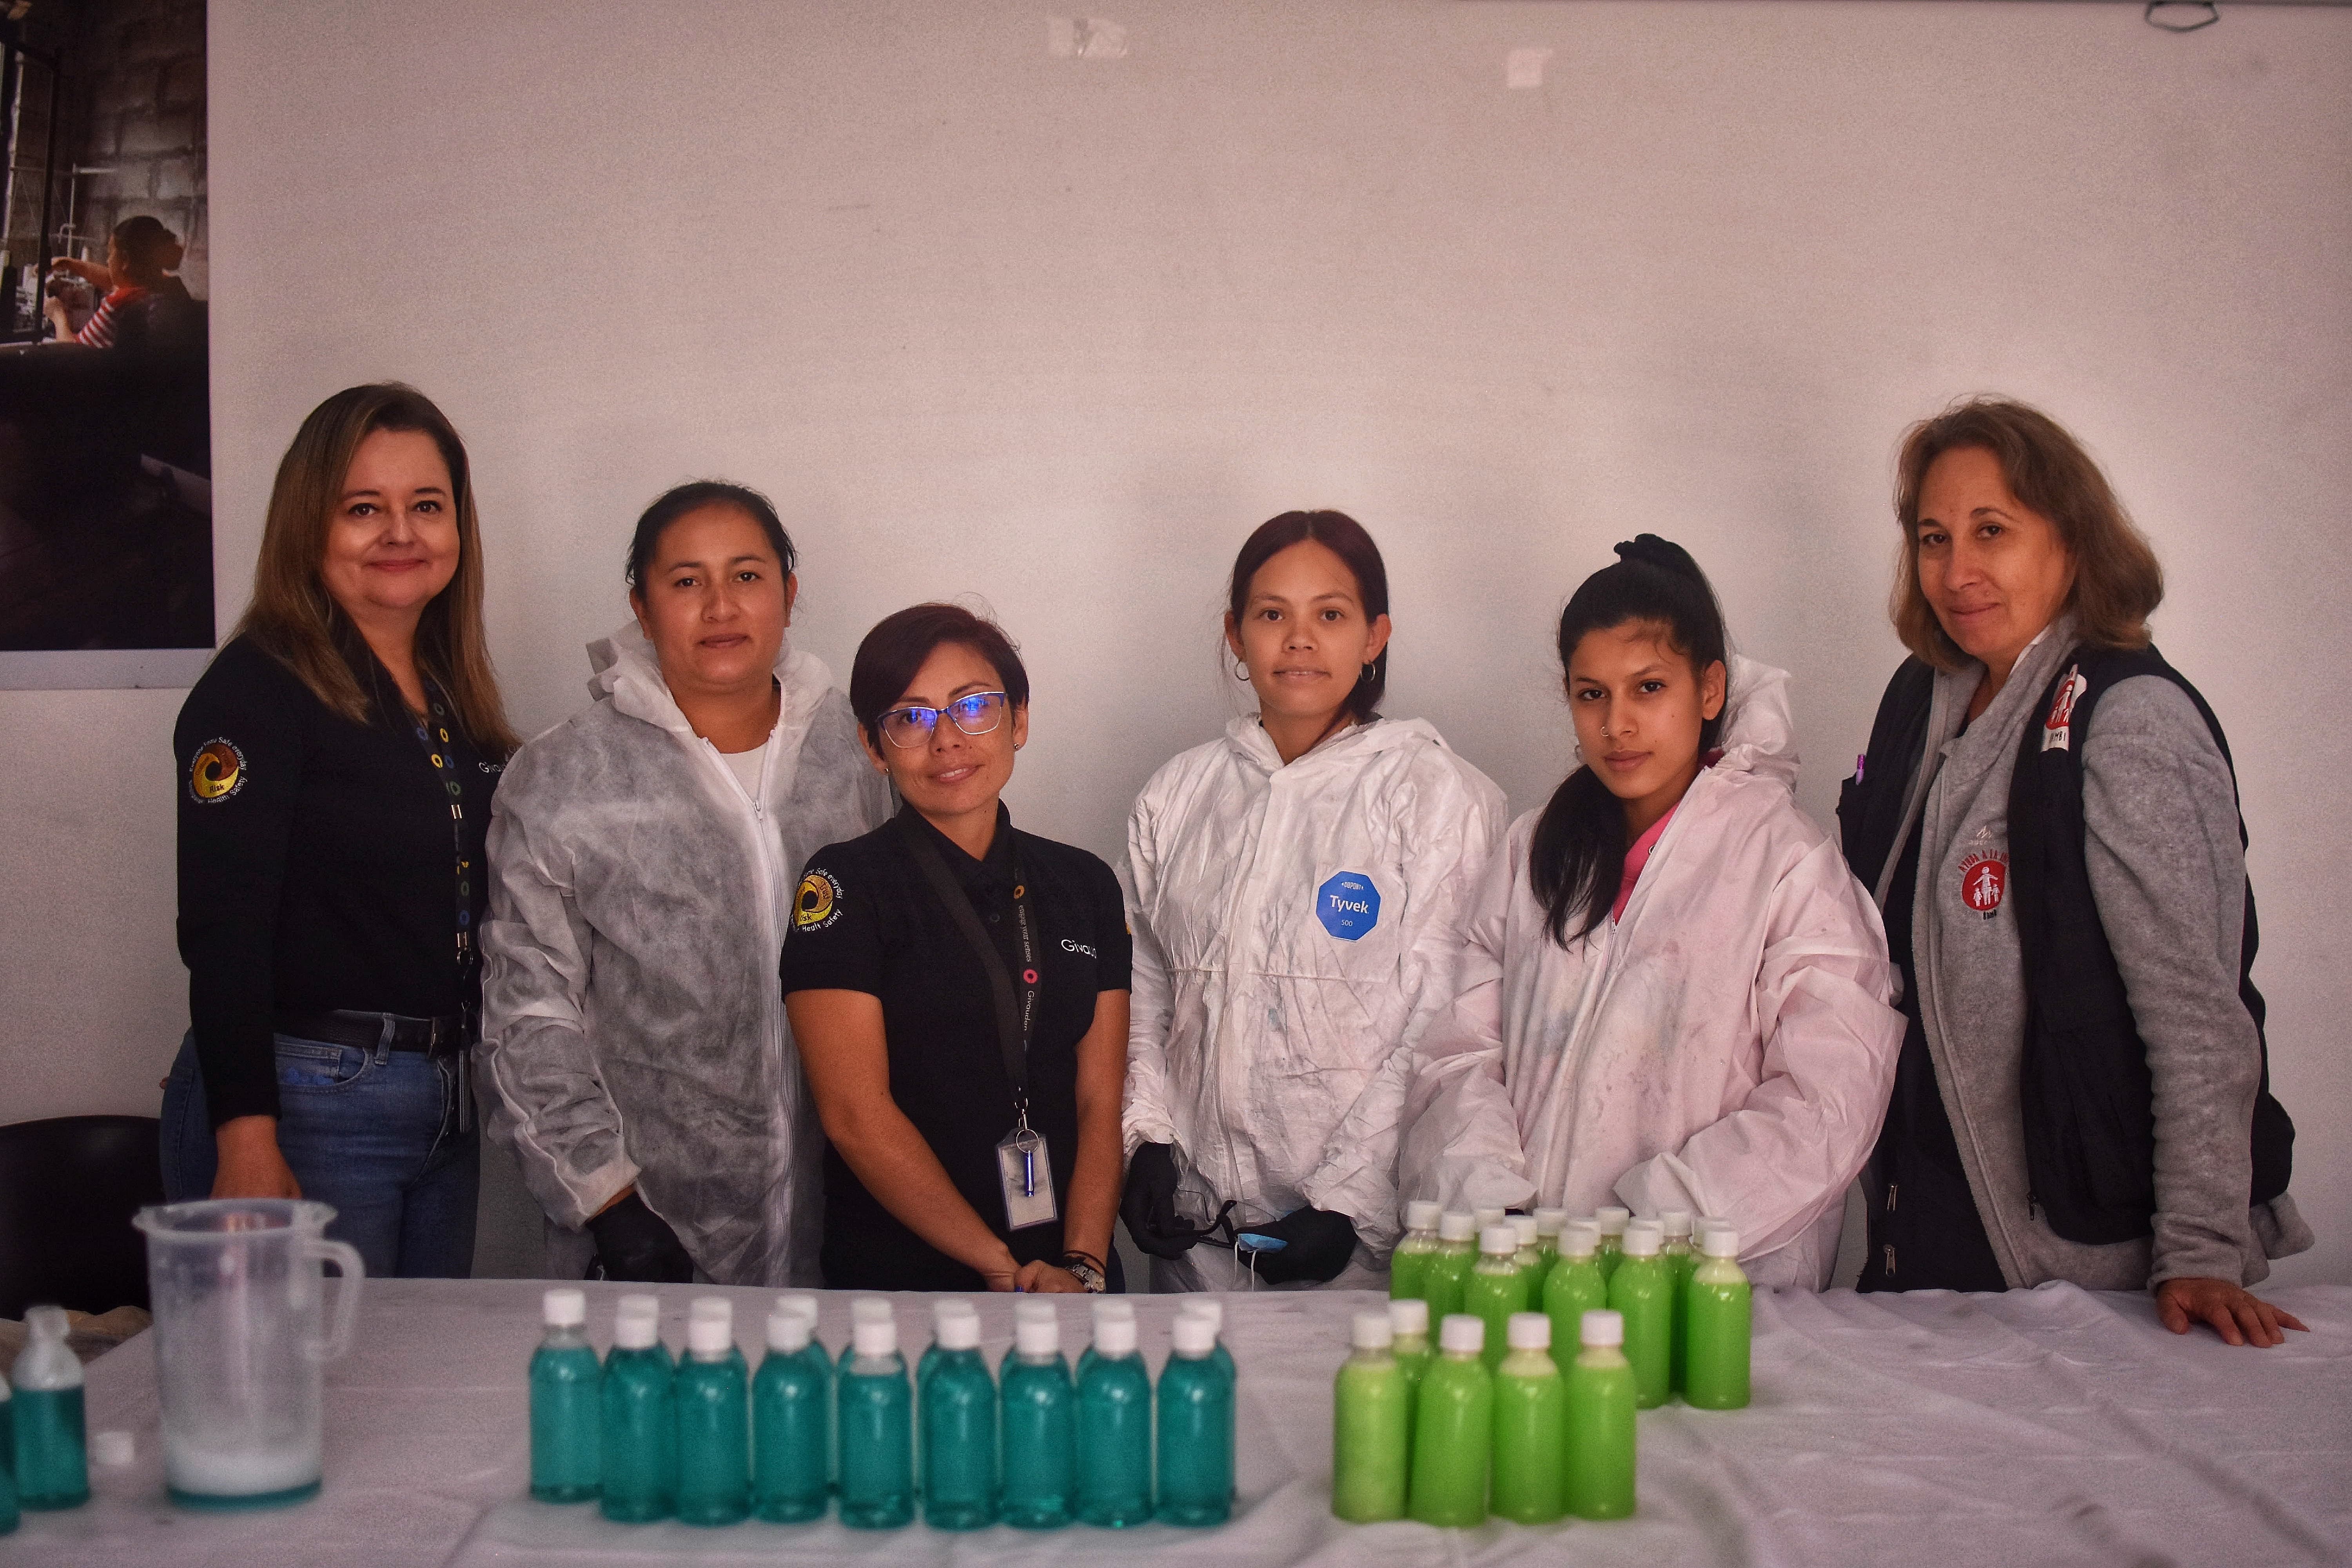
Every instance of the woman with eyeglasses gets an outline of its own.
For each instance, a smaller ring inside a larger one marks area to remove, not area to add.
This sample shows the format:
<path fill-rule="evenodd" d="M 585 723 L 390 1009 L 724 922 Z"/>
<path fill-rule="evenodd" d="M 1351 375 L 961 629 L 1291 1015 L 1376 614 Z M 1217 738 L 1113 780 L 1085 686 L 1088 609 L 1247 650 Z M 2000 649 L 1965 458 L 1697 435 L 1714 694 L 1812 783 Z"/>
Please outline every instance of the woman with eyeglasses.
<path fill-rule="evenodd" d="M 1014 647 L 996 625 L 954 605 L 921 604 L 885 618 L 864 639 L 854 662 L 849 697 L 871 764 L 896 786 L 905 808 L 883 828 L 818 851 L 802 879 L 781 966 L 785 1003 L 825 1134 L 824 1282 L 834 1289 L 1066 1291 L 1118 1289 L 1109 1244 L 1121 1177 L 1120 1100 L 1127 1059 L 1129 945 L 1119 888 L 1110 868 L 1086 851 L 1013 829 L 1000 798 L 1029 730 L 1028 679 Z"/>

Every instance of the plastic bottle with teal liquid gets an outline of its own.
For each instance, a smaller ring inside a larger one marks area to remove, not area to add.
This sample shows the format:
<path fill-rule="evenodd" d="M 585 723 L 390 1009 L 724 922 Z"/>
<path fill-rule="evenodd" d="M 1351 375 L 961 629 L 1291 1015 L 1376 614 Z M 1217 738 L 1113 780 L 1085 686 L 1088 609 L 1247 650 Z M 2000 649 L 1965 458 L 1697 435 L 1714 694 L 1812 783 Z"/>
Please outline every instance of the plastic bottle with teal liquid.
<path fill-rule="evenodd" d="M 1217 1338 L 1214 1321 L 1198 1312 L 1180 1312 L 1171 1327 L 1171 1351 L 1156 1388 L 1156 1516 L 1162 1522 L 1187 1528 L 1220 1525 L 1230 1517 L 1234 1491 L 1235 1406 L 1234 1381 L 1213 1359 Z"/>
<path fill-rule="evenodd" d="M 898 1351 L 897 1329 L 887 1302 L 877 1303 L 883 1310 L 854 1318 L 853 1343 L 836 1379 L 840 1450 L 840 1516 L 844 1524 L 859 1529 L 887 1529 L 903 1526 L 914 1519 L 913 1399 L 907 1369 Z"/>
<path fill-rule="evenodd" d="M 38 1305 L 26 1312 L 28 1338 L 11 1372 L 16 1478 L 21 1509 L 37 1510 L 60 1510 L 79 1506 L 89 1500 L 83 1370 L 79 1359 L 68 1345 L 68 1321 L 62 1307 Z"/>
<path fill-rule="evenodd" d="M 1749 1403 L 1752 1336 L 1752 1294 L 1750 1283 L 1738 1264 L 1739 1235 L 1725 1226 L 1707 1231 L 1701 1242 L 1704 1257 L 1692 1276 L 1687 1296 L 1688 1356 L 1685 1398 L 1694 1408 L 1722 1410 L 1743 1408 Z"/>
<path fill-rule="evenodd" d="M 1423 1299 L 1428 1301 L 1433 1323 L 1442 1324 L 1444 1317 L 1463 1310 L 1465 1286 L 1477 1258 L 1477 1234 L 1474 1215 L 1454 1210 L 1440 1215 L 1438 1249 L 1432 1256 L 1424 1276 Z"/>
<path fill-rule="evenodd" d="M 687 1350 L 676 1370 L 673 1387 L 677 1430 L 677 1478 L 673 1511 L 682 1522 L 704 1527 L 738 1523 L 751 1513 L 751 1423 L 747 1362 L 734 1342 L 731 1303 L 724 1298 L 702 1298 L 690 1304 Z"/>
<path fill-rule="evenodd" d="M 1061 1352 L 1058 1315 L 1049 1301 L 1034 1300 L 1016 1305 L 1015 1345 L 1000 1367 L 1003 1460 L 1002 1516 L 1004 1522 L 1021 1530 L 1057 1529 L 1073 1521 L 1076 1508 L 1076 1394 Z"/>
<path fill-rule="evenodd" d="M 674 1369 L 659 1336 L 659 1300 L 651 1295 L 625 1295 L 618 1300 L 613 1345 L 600 1382 L 600 1509 L 604 1517 L 620 1522 L 647 1522 L 667 1517 L 672 1510 L 676 1480 Z"/>
<path fill-rule="evenodd" d="M 1080 1386 L 1097 1355 L 1102 1328 L 1109 1321 L 1123 1320 L 1131 1324 L 1136 1321 L 1132 1303 L 1116 1297 L 1097 1295 L 1092 1302 L 1092 1334 L 1088 1344 L 1081 1351 L 1075 1363 L 1074 1380 Z"/>
<path fill-rule="evenodd" d="M 1693 1235 L 1694 1217 L 1689 1210 L 1662 1210 L 1658 1217 L 1664 1237 L 1661 1254 L 1674 1281 L 1670 1387 L 1677 1393 L 1684 1387 L 1687 1331 L 1686 1310 L 1688 1280 L 1697 1261 Z"/>
<path fill-rule="evenodd" d="M 1537 1235 L 1541 1270 L 1533 1300 L 1540 1302 L 1542 1289 L 1558 1259 L 1560 1234 L 1568 1219 L 1566 1209 L 1552 1207 L 1538 1207 L 1532 1211 Z"/>
<path fill-rule="evenodd" d="M 1230 1383 L 1237 1383 L 1237 1368 L 1230 1352 L 1222 1340 L 1223 1303 L 1213 1296 L 1204 1294 L 1187 1297 L 1178 1307 L 1179 1315 L 1192 1314 L 1202 1317 L 1210 1322 L 1215 1340 L 1212 1358 Z"/>
<path fill-rule="evenodd" d="M 1137 1326 L 1131 1309 L 1125 1316 L 1097 1314 L 1092 1356 L 1078 1382 L 1077 1488 L 1079 1519 L 1100 1527 L 1123 1528 L 1148 1522 L 1151 1517 L 1151 1389 L 1149 1374 L 1137 1350 Z"/>
<path fill-rule="evenodd" d="M 1608 1282 L 1598 1263 L 1599 1233 L 1595 1221 L 1585 1219 L 1566 1222 L 1560 1235 L 1560 1255 L 1547 1279 L 1542 1308 L 1553 1322 L 1552 1354 L 1564 1373 L 1578 1352 L 1583 1312 L 1608 1308 Z"/>
<path fill-rule="evenodd" d="M 929 1372 L 919 1385 L 924 1521 L 935 1529 L 977 1530 L 994 1522 L 997 1515 L 998 1412 L 996 1385 L 978 1349 L 981 1325 L 977 1311 L 966 1301 L 961 1310 L 939 1314 Z"/>
<path fill-rule="evenodd" d="M 1393 1299 L 1424 1298 L 1429 1264 L 1440 1246 L 1437 1229 L 1441 1215 L 1440 1205 L 1430 1200 L 1413 1200 L 1406 1205 L 1406 1232 L 1391 1255 L 1389 1295 Z"/>
<path fill-rule="evenodd" d="M 1612 1278 L 1622 1256 L 1622 1236 L 1632 1217 L 1629 1210 L 1621 1206 L 1605 1206 L 1597 1210 L 1593 1218 L 1599 1231 L 1599 1245 L 1597 1258 L 1604 1277 Z"/>
<path fill-rule="evenodd" d="M 1609 1306 L 1623 1319 L 1623 1352 L 1635 1374 L 1638 1408 L 1659 1407 L 1669 1398 L 1674 1317 L 1674 1280 L 1670 1267 L 1662 1257 L 1663 1231 L 1655 1221 L 1633 1221 L 1623 1234 L 1621 1263 L 1610 1282 Z"/>
<path fill-rule="evenodd" d="M 530 1433 L 530 1494 L 536 1500 L 554 1503 L 591 1501 L 598 1495 L 601 1468 L 600 1363 L 584 1332 L 586 1296 L 578 1288 L 545 1290 L 542 1300 L 543 1336 L 529 1364 Z"/>
<path fill-rule="evenodd" d="M 1416 1402 L 1407 1516 L 1421 1522 L 1447 1527 L 1471 1527 L 1485 1521 L 1494 1420 L 1493 1380 L 1483 1361 L 1485 1325 L 1481 1319 L 1465 1313 L 1445 1317 L 1440 1327 L 1440 1352 L 1424 1374 Z"/>
<path fill-rule="evenodd" d="M 1508 1351 L 1496 1371 L 1494 1384 L 1494 1426 L 1491 1486 L 1493 1512 L 1522 1525 L 1547 1523 L 1559 1519 L 1565 1510 L 1566 1395 L 1562 1373 L 1551 1356 L 1551 1319 L 1540 1312 L 1515 1313 L 1507 1324 Z"/>
<path fill-rule="evenodd" d="M 1411 1405 L 1416 1391 L 1392 1352 L 1394 1329 L 1389 1314 L 1362 1311 L 1351 1320 L 1351 1353 L 1336 1376 L 1334 1399 L 1333 1513 L 1339 1519 L 1358 1523 L 1381 1522 L 1404 1518 L 1410 1468 Z"/>
<path fill-rule="evenodd" d="M 1623 1326 L 1620 1315 L 1608 1310 L 1587 1312 L 1580 1326 L 1580 1349 L 1566 1373 L 1567 1420 L 1567 1509 L 1570 1513 L 1587 1520 L 1623 1519 L 1635 1511 L 1636 1413 L 1633 1371 L 1622 1353 Z"/>
<path fill-rule="evenodd" d="M 1528 1310 L 1527 1278 L 1517 1264 L 1517 1232 L 1509 1224 L 1499 1224 L 1486 1227 L 1480 1236 L 1480 1254 L 1465 1288 L 1464 1311 L 1481 1320 L 1486 1324 L 1483 1357 L 1490 1373 L 1507 1352 L 1507 1323 L 1511 1314 Z"/>
<path fill-rule="evenodd" d="M 830 1377 L 808 1353 L 814 1318 L 781 1303 L 766 1320 L 767 1352 L 751 1384 L 752 1442 L 752 1508 L 759 1518 L 773 1522 L 802 1522 L 821 1517 L 827 1508 L 830 1488 Z"/>

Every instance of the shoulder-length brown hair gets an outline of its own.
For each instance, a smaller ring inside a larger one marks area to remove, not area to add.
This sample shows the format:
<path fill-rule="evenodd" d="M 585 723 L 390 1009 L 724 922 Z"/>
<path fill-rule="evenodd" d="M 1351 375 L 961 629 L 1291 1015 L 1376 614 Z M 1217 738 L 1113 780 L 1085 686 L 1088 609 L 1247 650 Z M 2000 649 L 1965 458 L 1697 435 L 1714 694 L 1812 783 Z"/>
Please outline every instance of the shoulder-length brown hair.
<path fill-rule="evenodd" d="M 379 431 L 422 432 L 433 438 L 449 471 L 460 546 L 453 580 L 425 608 L 417 629 L 415 657 L 420 671 L 444 689 L 472 743 L 504 759 L 520 744 L 506 721 L 482 624 L 483 568 L 478 516 L 466 450 L 455 428 L 431 400 L 409 385 L 384 382 L 347 388 L 324 401 L 306 417 L 278 467 L 268 507 L 252 599 L 236 630 L 290 669 L 330 710 L 358 724 L 371 721 L 373 704 L 342 649 L 355 641 L 355 629 L 324 586 L 320 570 L 328 533 L 352 460 L 364 438 Z"/>
<path fill-rule="evenodd" d="M 1891 618 L 1904 644 L 1925 662 L 1946 670 L 1960 668 L 1969 659 L 1938 621 L 1918 584 L 1918 497 L 1934 459 L 1949 450 L 1978 447 L 1993 455 L 2011 491 L 2024 506 L 2051 521 L 2075 565 L 2075 582 L 2066 605 L 2076 613 L 2079 638 L 2093 647 L 2117 649 L 2145 648 L 2151 637 L 2146 622 L 2164 596 L 2161 565 L 2095 462 L 2074 437 L 2048 416 L 2024 404 L 1996 397 L 1966 399 L 1910 427 L 1904 436 L 1897 465 L 1895 509 L 1902 531 L 1900 565 L 1890 603 Z"/>

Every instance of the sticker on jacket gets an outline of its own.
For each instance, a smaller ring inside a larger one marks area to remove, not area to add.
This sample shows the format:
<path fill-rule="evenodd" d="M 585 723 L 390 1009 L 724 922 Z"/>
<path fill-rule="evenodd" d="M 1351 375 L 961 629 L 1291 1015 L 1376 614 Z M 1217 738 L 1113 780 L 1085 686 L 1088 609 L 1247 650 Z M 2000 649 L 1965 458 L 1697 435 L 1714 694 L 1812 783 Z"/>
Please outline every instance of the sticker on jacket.
<path fill-rule="evenodd" d="M 2071 749 L 2071 718 L 2075 704 L 2087 689 L 2087 680 L 2079 674 L 2079 666 L 2070 669 L 2061 683 L 2043 727 L 2040 748 L 2043 752 L 2054 749 Z"/>
<path fill-rule="evenodd" d="M 1962 858 L 1958 866 L 1961 899 L 1965 905 L 1987 921 L 1995 917 L 2004 899 L 2009 868 L 2009 856 L 2006 850 L 1974 851 Z"/>
<path fill-rule="evenodd" d="M 823 868 L 812 868 L 802 880 L 796 897 L 793 921 L 796 930 L 822 930 L 835 922 L 839 914 L 840 883 Z"/>
<path fill-rule="evenodd" d="M 246 777 L 246 761 L 239 747 L 226 738 L 215 738 L 205 742 L 195 753 L 191 765 L 189 786 L 192 797 L 199 803 L 215 804 L 230 797 L 241 788 Z"/>
<path fill-rule="evenodd" d="M 1334 937 L 1345 941 L 1357 941 L 1378 925 L 1381 896 L 1367 874 L 1342 872 L 1330 877 L 1317 891 L 1316 914 L 1326 930 Z"/>

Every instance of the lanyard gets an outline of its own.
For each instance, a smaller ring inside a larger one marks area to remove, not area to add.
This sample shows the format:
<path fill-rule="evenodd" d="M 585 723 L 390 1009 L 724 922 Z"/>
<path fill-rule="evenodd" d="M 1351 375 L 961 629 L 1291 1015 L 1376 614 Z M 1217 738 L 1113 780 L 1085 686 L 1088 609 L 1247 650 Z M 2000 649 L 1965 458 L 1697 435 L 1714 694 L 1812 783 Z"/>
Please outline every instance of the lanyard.
<path fill-rule="evenodd" d="M 1018 976 L 1007 971 L 1002 954 L 973 910 L 970 900 L 911 813 L 903 812 L 893 820 L 913 860 L 925 876 L 989 977 L 1004 1068 L 1013 1093 L 1017 1128 L 1026 1130 L 1029 1101 L 1025 1059 L 1041 986 L 1038 945 L 1017 855 L 1013 863 L 1013 915 L 1022 963 Z M 999 831 L 1011 832 L 1009 823 L 1001 823 Z"/>
<path fill-rule="evenodd" d="M 471 1015 L 470 984 L 477 959 L 471 916 L 470 885 L 475 871 L 465 850 L 463 775 L 454 751 L 446 699 L 437 688 L 427 686 L 427 711 L 423 717 L 411 716 L 411 728 L 445 790 L 452 822 L 456 918 L 456 958 L 461 1014 Z"/>

